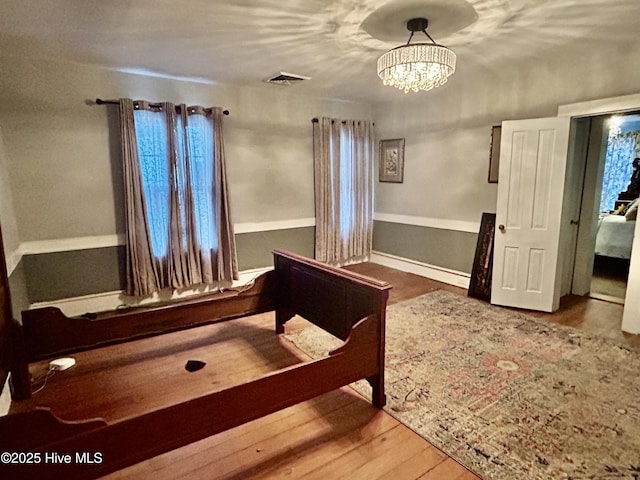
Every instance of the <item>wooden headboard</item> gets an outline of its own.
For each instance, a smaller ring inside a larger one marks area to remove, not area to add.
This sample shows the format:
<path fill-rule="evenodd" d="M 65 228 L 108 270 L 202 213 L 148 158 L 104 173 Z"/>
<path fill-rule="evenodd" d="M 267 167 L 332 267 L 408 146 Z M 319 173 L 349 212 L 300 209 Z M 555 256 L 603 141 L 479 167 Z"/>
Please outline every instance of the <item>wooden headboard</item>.
<path fill-rule="evenodd" d="M 378 281 L 347 270 L 337 268 L 287 252 L 274 250 L 274 259 L 278 288 L 278 302 L 277 331 L 282 332 L 284 323 L 296 314 L 306 319 L 342 340 L 346 339 L 355 323 L 368 315 L 377 314 L 384 316 L 384 311 L 380 312 L 380 305 L 386 306 L 388 291 L 391 287 L 387 282 Z"/>

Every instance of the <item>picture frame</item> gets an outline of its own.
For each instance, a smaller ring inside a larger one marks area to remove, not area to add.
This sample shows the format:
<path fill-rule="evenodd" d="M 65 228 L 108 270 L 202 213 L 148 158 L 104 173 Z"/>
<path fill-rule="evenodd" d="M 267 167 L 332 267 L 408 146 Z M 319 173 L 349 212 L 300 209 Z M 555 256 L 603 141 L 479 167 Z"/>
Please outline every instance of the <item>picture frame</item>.
<path fill-rule="evenodd" d="M 496 214 L 484 212 L 482 215 L 480 227 L 468 290 L 468 296 L 484 300 L 490 301 L 491 295 L 494 243 Z"/>
<path fill-rule="evenodd" d="M 499 173 L 500 146 L 501 138 L 501 126 L 493 126 L 491 133 L 490 158 L 489 164 L 488 179 L 488 183 L 498 183 Z"/>
<path fill-rule="evenodd" d="M 387 139 L 379 141 L 379 182 L 403 183 L 404 163 L 404 158 L 405 138 Z"/>

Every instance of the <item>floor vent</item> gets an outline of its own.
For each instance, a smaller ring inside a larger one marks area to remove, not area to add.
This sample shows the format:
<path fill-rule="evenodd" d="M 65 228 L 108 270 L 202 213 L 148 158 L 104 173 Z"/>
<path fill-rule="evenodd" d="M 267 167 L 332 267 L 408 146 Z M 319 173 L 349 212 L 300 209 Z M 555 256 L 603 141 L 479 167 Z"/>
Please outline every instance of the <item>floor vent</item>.
<path fill-rule="evenodd" d="M 263 80 L 264 82 L 287 86 L 289 86 L 302 81 L 311 79 L 310 77 L 284 72 L 280 72 L 264 79 Z"/>

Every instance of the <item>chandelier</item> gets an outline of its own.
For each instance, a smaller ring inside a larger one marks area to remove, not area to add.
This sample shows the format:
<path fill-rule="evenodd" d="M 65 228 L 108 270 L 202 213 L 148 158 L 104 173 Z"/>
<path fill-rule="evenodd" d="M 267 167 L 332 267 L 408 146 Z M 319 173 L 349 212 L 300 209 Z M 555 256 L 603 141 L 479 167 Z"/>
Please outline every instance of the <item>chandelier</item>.
<path fill-rule="evenodd" d="M 456 63 L 456 53 L 444 46 L 436 44 L 427 32 L 428 20 L 424 18 L 415 18 L 407 21 L 407 28 L 411 33 L 407 44 L 400 46 L 388 51 L 379 58 L 377 64 L 378 75 L 383 81 L 384 85 L 390 85 L 404 91 L 406 93 L 410 90 L 417 92 L 422 89 L 426 91 L 444 84 L 455 71 Z M 433 43 L 418 43 L 410 44 L 414 34 L 421 30 Z"/>

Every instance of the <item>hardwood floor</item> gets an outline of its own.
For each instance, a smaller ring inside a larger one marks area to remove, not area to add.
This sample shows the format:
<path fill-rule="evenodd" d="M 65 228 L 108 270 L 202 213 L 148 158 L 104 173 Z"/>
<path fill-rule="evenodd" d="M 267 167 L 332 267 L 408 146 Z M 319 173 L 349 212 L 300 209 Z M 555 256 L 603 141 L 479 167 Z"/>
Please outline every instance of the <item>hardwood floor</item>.
<path fill-rule="evenodd" d="M 604 257 L 596 255 L 594 261 L 594 265 L 590 289 L 590 297 L 597 298 L 623 304 L 625 299 L 629 272 L 630 263 L 630 259 Z"/>
<path fill-rule="evenodd" d="M 479 478 L 386 413 L 373 407 L 367 400 L 346 387 L 112 474 L 106 478 L 171 479 L 260 479 L 273 478 L 312 479 L 316 478 L 473 480 Z M 39 405 L 50 406 L 61 418 L 70 419 L 100 416 L 109 421 L 174 403 L 209 391 L 256 377 L 272 370 L 304 360 L 306 356 L 285 339 L 274 335 L 272 313 L 76 354 L 76 367 L 50 377 L 44 389 L 30 400 L 11 405 L 13 413 Z M 531 313 L 550 321 L 572 326 L 640 346 L 640 336 L 625 336 L 620 333 L 622 306 L 586 298 L 573 298 L 563 300 L 559 313 L 550 314 Z M 375 264 L 365 263 L 346 268 L 392 283 L 390 303 L 396 303 L 440 288 L 466 296 L 465 290 Z M 183 368 L 188 359 L 205 361 L 207 365 L 200 371 L 189 373 Z M 35 377 L 47 371 L 47 361 L 30 366 Z M 288 332 L 308 325 L 298 318 L 286 324 Z"/>

